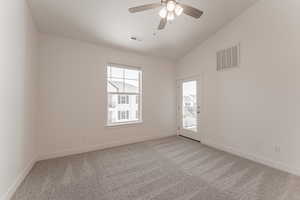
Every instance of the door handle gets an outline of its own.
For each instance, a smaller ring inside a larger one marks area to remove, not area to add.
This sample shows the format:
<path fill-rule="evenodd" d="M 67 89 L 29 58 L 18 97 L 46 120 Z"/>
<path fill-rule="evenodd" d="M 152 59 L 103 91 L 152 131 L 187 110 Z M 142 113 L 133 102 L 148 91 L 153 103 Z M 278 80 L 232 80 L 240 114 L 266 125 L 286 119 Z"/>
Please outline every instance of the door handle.
<path fill-rule="evenodd" d="M 200 106 L 197 106 L 197 114 L 200 114 Z"/>

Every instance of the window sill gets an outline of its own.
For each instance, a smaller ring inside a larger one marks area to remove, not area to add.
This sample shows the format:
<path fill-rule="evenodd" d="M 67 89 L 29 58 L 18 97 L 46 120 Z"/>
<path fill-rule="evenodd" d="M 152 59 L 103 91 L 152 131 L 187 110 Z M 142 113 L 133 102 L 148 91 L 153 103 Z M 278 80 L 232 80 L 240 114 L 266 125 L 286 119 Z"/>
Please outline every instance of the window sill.
<path fill-rule="evenodd" d="M 106 124 L 105 127 L 119 127 L 123 126 L 123 127 L 135 125 L 141 124 L 144 122 L 142 121 L 135 121 L 133 122 L 119 123 L 110 124 Z"/>

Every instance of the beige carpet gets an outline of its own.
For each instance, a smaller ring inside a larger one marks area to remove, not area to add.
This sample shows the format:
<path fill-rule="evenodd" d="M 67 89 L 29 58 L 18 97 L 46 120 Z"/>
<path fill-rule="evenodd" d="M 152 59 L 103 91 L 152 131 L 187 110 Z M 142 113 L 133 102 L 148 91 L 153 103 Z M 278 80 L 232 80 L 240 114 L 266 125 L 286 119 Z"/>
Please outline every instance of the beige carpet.
<path fill-rule="evenodd" d="M 172 137 L 163 139 L 135 144 L 56 159 L 38 162 L 14 195 L 13 200 L 151 200 L 271 200 L 300 200 L 300 179 L 294 176 L 208 147 L 196 142 L 178 137 Z"/>

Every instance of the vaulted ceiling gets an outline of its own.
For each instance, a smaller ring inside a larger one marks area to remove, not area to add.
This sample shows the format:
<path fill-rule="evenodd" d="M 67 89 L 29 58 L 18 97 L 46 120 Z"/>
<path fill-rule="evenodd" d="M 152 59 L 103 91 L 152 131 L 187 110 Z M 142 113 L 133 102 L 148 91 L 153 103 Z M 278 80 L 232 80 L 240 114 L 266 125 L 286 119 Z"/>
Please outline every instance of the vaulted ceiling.
<path fill-rule="evenodd" d="M 180 16 L 167 25 L 166 29 L 159 31 L 157 29 L 160 19 L 158 13 L 160 9 L 156 9 L 134 14 L 128 13 L 128 8 L 144 4 L 160 2 L 158 0 L 28 0 L 38 27 L 41 32 L 59 35 L 76 39 L 138 52 L 143 54 L 164 57 L 170 59 L 175 60 L 183 56 L 191 49 L 205 40 L 212 34 L 236 17 L 258 0 L 180 0 L 179 2 L 193 6 L 204 11 L 204 15 L 198 20 L 185 15 Z M 140 41 L 129 40 L 132 36 L 137 37 Z"/>

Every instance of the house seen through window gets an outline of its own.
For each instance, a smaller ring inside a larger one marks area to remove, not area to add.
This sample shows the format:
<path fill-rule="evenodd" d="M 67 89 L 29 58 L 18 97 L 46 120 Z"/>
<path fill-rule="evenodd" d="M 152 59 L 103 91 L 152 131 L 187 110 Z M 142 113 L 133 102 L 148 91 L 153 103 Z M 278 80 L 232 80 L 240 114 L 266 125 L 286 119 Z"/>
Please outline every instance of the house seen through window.
<path fill-rule="evenodd" d="M 108 101 L 107 106 L 108 106 L 107 119 L 107 124 L 110 125 L 132 123 L 141 121 L 141 94 L 142 90 L 141 85 L 142 72 L 137 68 L 133 68 L 118 66 L 111 64 L 107 66 L 107 97 Z"/>

